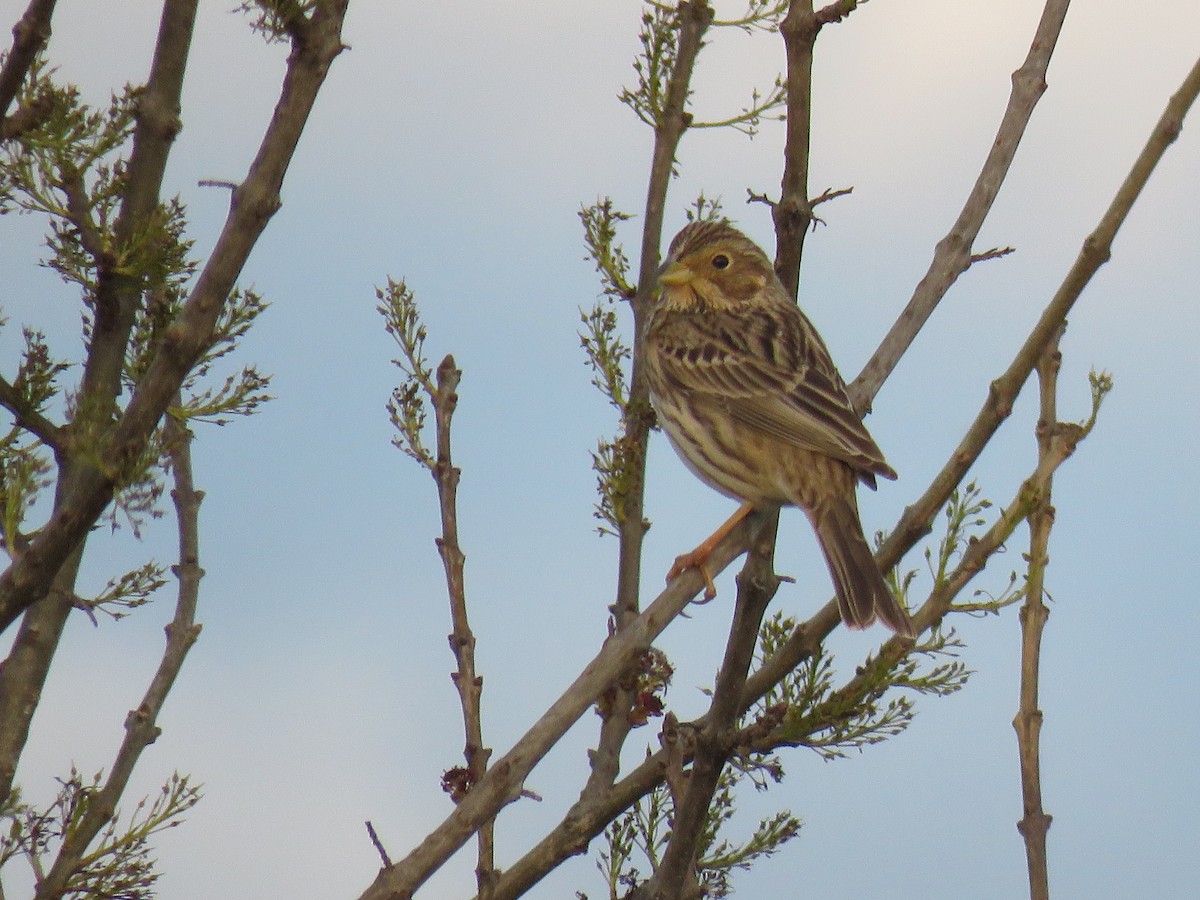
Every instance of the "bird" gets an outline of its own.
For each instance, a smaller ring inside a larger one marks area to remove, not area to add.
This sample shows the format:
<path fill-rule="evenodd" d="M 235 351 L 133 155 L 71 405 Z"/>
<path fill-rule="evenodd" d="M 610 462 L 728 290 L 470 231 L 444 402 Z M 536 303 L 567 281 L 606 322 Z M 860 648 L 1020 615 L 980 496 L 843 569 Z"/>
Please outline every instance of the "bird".
<path fill-rule="evenodd" d="M 763 250 L 725 219 L 691 221 L 674 237 L 658 274 L 658 294 L 649 310 L 642 349 L 650 397 L 659 425 L 681 460 L 702 482 L 743 504 L 727 523 L 693 551 L 679 556 L 668 575 L 668 582 L 688 568 L 699 569 L 706 582 L 706 601 L 717 594 L 706 561 L 718 542 L 755 508 L 790 506 L 802 508 L 813 527 L 829 569 L 841 618 L 850 629 L 865 629 L 878 619 L 900 636 L 916 637 L 912 619 L 886 584 L 864 535 L 855 496 L 858 481 L 875 490 L 877 477 L 898 477 L 861 421 L 822 338 L 784 288 Z"/>

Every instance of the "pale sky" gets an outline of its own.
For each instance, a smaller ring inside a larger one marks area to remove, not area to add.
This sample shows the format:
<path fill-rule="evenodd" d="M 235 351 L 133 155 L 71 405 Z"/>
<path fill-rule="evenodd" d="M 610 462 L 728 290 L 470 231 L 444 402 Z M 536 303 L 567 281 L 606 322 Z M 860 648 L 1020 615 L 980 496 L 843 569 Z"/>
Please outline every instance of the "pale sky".
<path fill-rule="evenodd" d="M 615 98 L 631 78 L 640 5 L 632 0 L 432 4 L 351 1 L 344 54 L 335 62 L 283 190 L 283 203 L 242 278 L 273 302 L 240 357 L 273 374 L 274 401 L 252 420 L 202 430 L 194 453 L 203 506 L 201 636 L 160 719 L 164 735 L 145 754 L 124 809 L 179 769 L 205 784 L 205 798 L 182 826 L 157 840 L 163 900 L 357 897 L 379 867 L 362 822 L 369 818 L 396 859 L 451 811 L 437 779 L 461 760 L 461 717 L 453 689 L 433 481 L 392 446 L 384 405 L 396 378 L 373 292 L 389 276 L 408 279 L 425 314 L 432 360 L 453 351 L 464 374 L 455 431 L 461 526 L 488 741 L 500 756 L 570 682 L 603 639 L 614 588 L 616 542 L 596 537 L 589 451 L 616 423 L 589 381 L 576 331 L 599 289 L 584 253 L 576 211 L 602 195 L 634 214 L 643 202 L 651 136 Z M 1052 890 L 1057 897 L 1191 897 L 1200 881 L 1197 747 L 1200 711 L 1187 675 L 1200 629 L 1194 574 L 1199 494 L 1189 466 L 1200 432 L 1191 374 L 1200 319 L 1200 113 L 1194 110 L 1074 313 L 1063 345 L 1062 418 L 1085 418 L 1089 368 L 1112 371 L 1116 384 L 1094 433 L 1057 474 L 1049 585 L 1054 600 L 1042 653 L 1042 762 Z M 941 466 L 1075 257 L 1200 48 L 1200 6 L 1193 0 L 1080 2 L 1070 11 L 1039 107 L 976 251 L 1011 244 L 1015 255 L 975 267 L 960 280 L 880 395 L 867 425 L 902 477 L 861 499 L 867 532 L 889 527 Z M 854 186 L 854 194 L 820 209 L 826 224 L 807 243 L 800 299 L 851 380 L 904 304 L 957 213 L 991 141 L 1041 8 L 1034 0 L 875 0 L 823 35 L 817 53 L 811 189 Z M 748 814 L 786 807 L 806 822 L 797 840 L 735 882 L 741 897 L 1018 898 L 1027 890 L 1014 732 L 1019 634 L 1015 609 L 996 619 L 955 618 L 973 680 L 955 697 L 922 701 L 906 734 L 835 764 L 802 750 L 783 754 L 789 777 L 764 797 L 746 797 Z M 204 3 L 184 94 L 183 129 L 166 181 L 188 204 L 197 253 L 207 253 L 224 217 L 228 195 L 197 180 L 241 178 L 276 98 L 285 49 L 263 45 L 225 3 Z M 71 623 L 17 778 L 29 800 L 44 800 L 73 762 L 86 774 L 107 767 L 158 659 L 171 590 L 122 623 Z M 766 207 L 743 204 L 747 189 L 778 193 L 782 128 L 767 122 L 756 139 L 704 130 L 686 135 L 668 205 L 667 238 L 701 189 L 771 251 Z M 60 1 L 49 56 L 93 103 L 146 74 L 158 16 L 157 4 Z M 44 329 L 60 355 L 78 354 L 78 303 L 50 271 L 36 267 L 44 222 L 6 216 L 0 241 L 1 370 L 11 377 L 22 323 Z M 733 504 L 694 480 L 658 437 L 651 448 L 643 598 L 652 599 L 670 562 L 729 514 Z M 526 783 L 543 801 L 518 803 L 499 817 L 497 865 L 515 861 L 576 799 L 599 721 L 589 713 Z M 660 643 L 678 669 L 668 703 L 683 719 L 701 712 L 728 625 L 736 567 L 719 580 L 720 598 L 674 623 Z M 698 115 L 729 115 L 784 65 L 777 37 L 726 32 L 702 55 L 695 88 Z M 971 475 L 996 504 L 1007 503 L 1034 464 L 1036 403 L 1030 390 Z M 791 577 L 772 607 L 803 618 L 829 597 L 828 578 L 807 525 L 797 511 L 784 514 L 776 566 Z M 85 589 L 151 556 L 169 564 L 175 541 L 168 519 L 138 543 L 98 532 L 89 547 Z M 568 862 L 530 897 L 605 896 L 592 854 Z M 473 849 L 465 850 L 419 896 L 449 899 L 473 894 Z M 999 592 L 1027 546 L 1023 529 L 971 588 Z M 886 635 L 876 629 L 830 638 L 845 674 Z M 655 722 L 629 741 L 629 762 L 658 742 Z M 0 0 L 6 29 L 26 3 Z M 641 230 L 636 219 L 623 236 L 632 256 Z M 925 570 L 916 550 L 902 565 Z"/>

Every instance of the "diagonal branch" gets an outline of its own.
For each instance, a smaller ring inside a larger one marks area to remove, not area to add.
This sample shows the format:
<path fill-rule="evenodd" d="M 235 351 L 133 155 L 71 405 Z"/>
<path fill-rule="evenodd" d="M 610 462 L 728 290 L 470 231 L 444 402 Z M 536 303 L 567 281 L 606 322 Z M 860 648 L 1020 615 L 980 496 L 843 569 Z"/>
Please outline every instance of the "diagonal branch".
<path fill-rule="evenodd" d="M 51 35 L 51 19 L 57 0 L 30 0 L 29 6 L 13 28 L 13 45 L 0 70 L 0 135 L 4 130 L 9 108 L 16 96 L 37 55 L 47 44 Z"/>
<path fill-rule="evenodd" d="M 859 412 L 869 411 L 874 397 L 953 283 L 972 263 L 972 247 L 1003 183 L 1037 102 L 1046 89 L 1045 75 L 1071 0 L 1047 0 L 1027 56 L 1022 66 L 1013 73 L 1011 94 L 994 141 L 977 179 L 953 227 L 938 244 L 928 271 L 918 284 L 910 301 L 860 375 L 849 387 L 850 396 Z"/>
<path fill-rule="evenodd" d="M 35 409 L 31 409 L 14 385 L 0 376 L 0 405 L 11 413 L 16 426 L 28 431 L 57 453 L 65 447 L 65 437 L 63 429 L 51 422 Z"/>

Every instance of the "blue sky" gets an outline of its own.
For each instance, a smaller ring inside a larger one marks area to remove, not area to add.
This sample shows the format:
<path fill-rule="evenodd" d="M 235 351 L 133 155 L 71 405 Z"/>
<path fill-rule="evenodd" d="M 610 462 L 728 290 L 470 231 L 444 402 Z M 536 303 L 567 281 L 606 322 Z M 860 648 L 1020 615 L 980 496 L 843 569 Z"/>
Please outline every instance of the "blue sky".
<path fill-rule="evenodd" d="M 178 768 L 206 784 L 206 797 L 182 827 L 159 840 L 163 899 L 358 896 L 379 863 L 361 825 L 369 817 L 398 858 L 450 811 L 437 779 L 462 753 L 431 479 L 391 446 L 384 404 L 396 378 L 373 292 L 390 275 L 407 279 L 424 311 L 432 359 L 453 351 L 464 373 L 455 434 L 468 591 L 484 687 L 485 739 L 502 753 L 563 689 L 604 637 L 616 543 L 596 537 L 589 451 L 616 423 L 590 384 L 575 332 L 599 288 L 584 256 L 576 210 L 604 194 L 632 213 L 643 200 L 651 136 L 614 97 L 631 79 L 639 5 L 631 0 L 443 5 L 353 1 L 345 39 L 284 187 L 283 203 L 243 277 L 274 304 L 246 342 L 243 355 L 274 375 L 275 401 L 252 420 L 201 432 L 195 464 L 202 489 L 203 633 L 161 718 L 164 734 L 145 755 L 127 807 Z M 1055 600 L 1044 643 L 1042 760 L 1053 891 L 1060 897 L 1190 897 L 1199 878 L 1196 754 L 1200 717 L 1186 674 L 1200 628 L 1193 569 L 1199 492 L 1186 466 L 1200 433 L 1191 382 L 1200 323 L 1200 126 L 1193 112 L 1072 317 L 1063 346 L 1062 417 L 1085 418 L 1089 368 L 1111 370 L 1117 383 L 1094 433 L 1057 475 L 1049 586 Z M 807 244 L 800 298 L 848 380 L 857 373 L 908 298 L 976 176 L 1041 9 L 1033 0 L 877 0 L 826 33 L 818 47 L 811 188 L 855 187 L 820 212 L 827 223 Z M 1072 8 L 1029 131 L 976 250 L 1012 244 L 1018 252 L 965 274 L 881 393 L 868 424 L 902 478 L 861 499 L 868 530 L 888 527 L 942 464 L 1076 255 L 1196 54 L 1200 9 L 1192 0 L 1160 0 L 1151 16 L 1112 0 Z M 984 621 L 958 617 L 973 682 L 953 698 L 927 703 L 906 735 L 832 765 L 799 750 L 784 757 L 790 778 L 747 812 L 786 806 L 806 822 L 798 840 L 738 882 L 742 895 L 847 898 L 1014 898 L 1026 889 L 1014 737 L 1019 631 L 1015 612 Z M 284 59 L 218 3 L 203 5 L 167 187 L 186 201 L 199 254 L 213 244 L 228 198 L 198 179 L 240 179 L 272 107 Z M 70 626 L 18 777 L 31 800 L 49 796 L 55 773 L 106 768 L 158 658 L 170 592 L 133 618 L 94 628 L 81 616 Z M 93 103 L 146 74 L 157 18 L 155 4 L 62 2 L 49 55 Z M 668 234 L 701 189 L 769 249 L 767 208 L 743 205 L 746 190 L 777 192 L 782 131 L 768 124 L 753 142 L 732 132 L 687 134 L 668 208 Z M 3 224 L 0 365 L 11 376 L 21 323 L 44 328 L 61 354 L 78 353 L 77 302 L 37 260 L 42 223 L 9 216 Z M 730 512 L 731 503 L 694 481 L 659 438 L 651 449 L 644 595 L 652 598 L 668 565 Z M 505 810 L 498 827 L 499 866 L 516 858 L 575 799 L 597 723 L 587 715 L 527 783 L 545 799 Z M 775 38 L 724 33 L 701 57 L 695 98 L 700 116 L 728 114 L 783 66 Z M 672 625 L 661 643 L 678 668 L 669 703 L 683 718 L 701 711 L 728 623 L 733 583 L 726 574 L 720 599 Z M 1004 504 L 1035 461 L 1033 398 L 1027 394 L 972 474 L 990 498 Z M 806 523 L 786 513 L 776 565 L 798 582 L 779 591 L 775 607 L 800 616 L 828 598 L 828 578 Z M 165 525 L 142 543 L 96 535 L 83 580 L 90 587 L 149 555 L 170 562 L 174 537 Z M 590 860 L 575 859 L 532 893 L 534 897 L 603 896 Z M 472 893 L 470 851 L 429 882 L 430 898 Z M 884 636 L 876 630 L 830 639 L 846 672 Z M 973 586 L 999 590 L 1026 545 L 1023 531 Z M 630 741 L 630 761 L 656 740 L 653 725 Z M 6 22 L 25 4 L 0 0 Z"/>

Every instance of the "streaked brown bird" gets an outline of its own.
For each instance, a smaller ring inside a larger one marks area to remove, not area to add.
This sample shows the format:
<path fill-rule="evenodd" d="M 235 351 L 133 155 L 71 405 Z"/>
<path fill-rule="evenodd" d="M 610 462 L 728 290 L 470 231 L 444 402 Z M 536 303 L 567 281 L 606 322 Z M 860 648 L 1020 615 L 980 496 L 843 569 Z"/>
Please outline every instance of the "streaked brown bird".
<path fill-rule="evenodd" d="M 856 501 L 855 485 L 860 480 L 875 489 L 875 477 L 897 478 L 854 410 L 843 381 L 818 333 L 786 292 L 764 251 L 723 219 L 689 223 L 675 236 L 659 275 L 661 293 L 648 318 L 644 348 L 651 398 L 661 425 L 679 456 L 703 482 L 744 504 L 722 528 L 692 552 L 679 557 L 668 576 L 668 581 L 687 568 L 699 568 L 706 580 L 706 597 L 716 594 L 706 562 L 714 546 L 754 507 L 792 504 L 804 510 L 814 528 L 832 576 L 841 616 L 849 628 L 866 628 L 878 618 L 899 635 L 915 636 L 912 620 L 885 583 L 864 536 Z"/>

